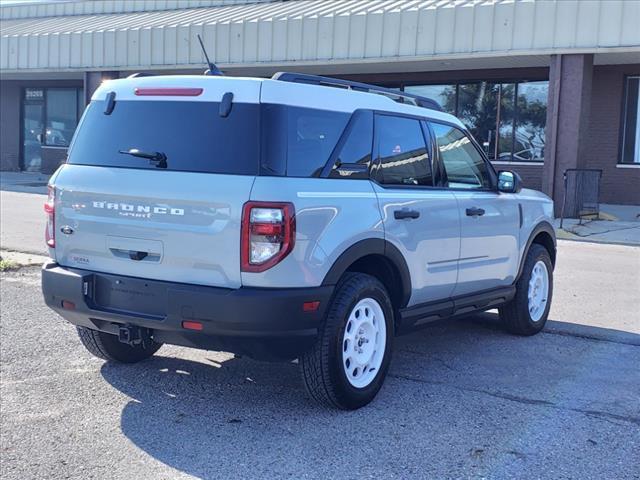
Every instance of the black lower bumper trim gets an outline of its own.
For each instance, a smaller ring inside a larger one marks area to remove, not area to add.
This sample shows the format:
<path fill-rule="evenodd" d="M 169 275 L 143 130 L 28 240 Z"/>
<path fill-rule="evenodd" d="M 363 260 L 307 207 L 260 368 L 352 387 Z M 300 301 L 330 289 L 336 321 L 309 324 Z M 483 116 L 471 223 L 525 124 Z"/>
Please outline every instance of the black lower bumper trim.
<path fill-rule="evenodd" d="M 277 289 L 247 288 L 229 289 L 133 278 L 63 267 L 53 261 L 44 265 L 42 271 L 42 286 L 45 302 L 67 320 L 76 325 L 116 334 L 121 325 L 132 325 L 150 329 L 156 341 L 205 349 L 223 350 L 264 359 L 289 359 L 297 357 L 312 345 L 333 292 L 334 286 Z M 187 330 L 182 326 L 183 321 L 199 322 L 203 328 L 198 331 Z M 320 306 L 314 311 L 304 311 L 303 303 L 318 301 Z M 70 310 L 70 303 L 76 307 Z"/>

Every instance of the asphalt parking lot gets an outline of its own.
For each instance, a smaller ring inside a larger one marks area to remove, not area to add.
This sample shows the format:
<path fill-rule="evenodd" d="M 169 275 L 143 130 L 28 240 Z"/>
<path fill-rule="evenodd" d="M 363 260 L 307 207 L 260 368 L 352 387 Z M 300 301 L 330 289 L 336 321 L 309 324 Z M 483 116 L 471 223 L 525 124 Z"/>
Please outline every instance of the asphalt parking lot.
<path fill-rule="evenodd" d="M 554 304 L 547 330 L 534 338 L 513 337 L 502 331 L 492 313 L 434 326 L 398 340 L 389 378 L 376 400 L 369 407 L 353 412 L 327 411 L 315 406 L 305 395 L 296 365 L 260 363 L 218 352 L 207 352 L 164 346 L 153 359 L 131 366 L 107 365 L 89 355 L 78 342 L 73 328 L 48 310 L 41 300 L 37 267 L 1 274 L 1 477 L 5 479 L 44 478 L 262 478 L 640 478 L 640 420 L 640 248 L 561 241 Z"/>

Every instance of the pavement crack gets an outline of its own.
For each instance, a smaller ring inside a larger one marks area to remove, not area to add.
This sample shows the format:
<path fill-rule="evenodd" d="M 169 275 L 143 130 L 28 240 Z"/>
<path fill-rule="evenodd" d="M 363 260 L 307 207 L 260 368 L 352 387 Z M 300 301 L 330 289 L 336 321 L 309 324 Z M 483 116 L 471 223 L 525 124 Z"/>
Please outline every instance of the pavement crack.
<path fill-rule="evenodd" d="M 443 359 L 427 352 L 416 350 L 403 348 L 399 350 L 399 353 L 406 353 L 414 355 L 423 357 L 427 357 L 431 360 L 435 360 L 436 361 L 446 368 L 451 371 L 458 371 L 450 365 Z"/>
<path fill-rule="evenodd" d="M 546 334 L 564 336 L 577 338 L 594 341 L 633 346 L 640 346 L 640 339 L 636 341 L 626 341 L 618 339 L 610 339 L 597 336 L 580 333 L 568 332 L 569 331 L 551 330 L 545 329 L 540 333 Z"/>
<path fill-rule="evenodd" d="M 428 380 L 407 375 L 390 373 L 388 376 L 394 378 L 423 384 L 440 385 L 447 387 L 453 388 L 460 391 L 478 393 L 490 396 L 496 398 L 522 404 L 539 406 L 578 413 L 620 425 L 618 422 L 630 423 L 636 425 L 640 425 L 640 417 L 636 417 L 628 415 L 621 415 L 595 410 L 575 408 L 562 406 L 550 401 L 523 397 L 505 393 L 476 388 L 464 387 L 449 383 L 440 381 Z"/>

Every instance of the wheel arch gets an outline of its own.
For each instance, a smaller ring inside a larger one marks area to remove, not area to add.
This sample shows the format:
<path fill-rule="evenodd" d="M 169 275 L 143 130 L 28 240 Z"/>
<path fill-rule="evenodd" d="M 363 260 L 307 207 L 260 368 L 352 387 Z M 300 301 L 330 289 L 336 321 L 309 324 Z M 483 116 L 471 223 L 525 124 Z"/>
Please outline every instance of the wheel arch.
<path fill-rule="evenodd" d="M 543 246 L 548 251 L 551 258 L 552 264 L 555 268 L 557 245 L 555 231 L 552 225 L 546 221 L 542 221 L 534 227 L 528 239 L 521 259 L 520 260 L 517 278 L 518 280 L 522 273 L 527 256 L 532 244 L 538 244 Z"/>
<path fill-rule="evenodd" d="M 365 239 L 354 244 L 341 253 L 327 273 L 321 285 L 336 285 L 344 273 L 349 271 L 369 274 L 379 279 L 385 286 L 389 292 L 393 304 L 396 309 L 404 308 L 408 303 L 411 293 L 411 281 L 409 269 L 403 256 L 396 246 L 383 239 Z"/>

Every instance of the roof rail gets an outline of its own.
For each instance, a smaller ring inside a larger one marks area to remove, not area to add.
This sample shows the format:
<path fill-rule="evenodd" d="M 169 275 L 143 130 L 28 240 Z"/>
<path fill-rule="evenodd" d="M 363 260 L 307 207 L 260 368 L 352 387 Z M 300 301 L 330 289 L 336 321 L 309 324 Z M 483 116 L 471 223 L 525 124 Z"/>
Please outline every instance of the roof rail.
<path fill-rule="evenodd" d="M 442 111 L 441 106 L 434 100 L 424 97 L 373 85 L 359 82 L 314 75 L 289 72 L 278 72 L 273 75 L 272 79 L 281 81 L 325 86 L 341 88 L 383 95 L 399 103 L 406 103 L 421 107 L 439 111 Z"/>
<path fill-rule="evenodd" d="M 134 73 L 129 75 L 125 78 L 134 78 L 147 77 L 154 76 L 156 75 L 151 73 L 145 72 L 136 72 Z"/>

